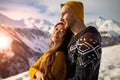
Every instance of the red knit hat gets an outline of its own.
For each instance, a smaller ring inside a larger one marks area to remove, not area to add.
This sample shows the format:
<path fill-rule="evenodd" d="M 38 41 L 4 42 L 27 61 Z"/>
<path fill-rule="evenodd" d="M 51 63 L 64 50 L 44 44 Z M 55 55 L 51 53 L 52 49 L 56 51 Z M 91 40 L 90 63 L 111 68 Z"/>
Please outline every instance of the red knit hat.
<path fill-rule="evenodd" d="M 64 26 L 65 25 L 63 21 L 61 21 L 57 23 L 54 28 L 58 25 L 63 25 Z"/>

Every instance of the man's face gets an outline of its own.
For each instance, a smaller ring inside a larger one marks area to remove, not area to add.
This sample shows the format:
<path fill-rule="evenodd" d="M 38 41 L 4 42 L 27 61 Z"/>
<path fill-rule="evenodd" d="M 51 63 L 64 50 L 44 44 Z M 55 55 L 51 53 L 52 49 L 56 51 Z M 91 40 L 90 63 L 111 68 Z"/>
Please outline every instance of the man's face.
<path fill-rule="evenodd" d="M 73 14 L 68 8 L 66 5 L 62 6 L 61 11 L 60 15 L 61 13 L 61 22 L 62 20 L 65 24 L 65 27 L 68 28 L 72 28 L 70 27 L 74 26 L 75 19 Z"/>

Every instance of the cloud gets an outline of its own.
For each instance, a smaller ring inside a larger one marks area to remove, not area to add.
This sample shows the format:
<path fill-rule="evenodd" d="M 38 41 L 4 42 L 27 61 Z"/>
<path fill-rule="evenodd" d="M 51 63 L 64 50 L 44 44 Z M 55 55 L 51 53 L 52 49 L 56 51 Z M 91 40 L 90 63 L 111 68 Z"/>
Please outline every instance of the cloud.
<path fill-rule="evenodd" d="M 36 17 L 40 16 L 40 15 L 37 9 L 33 7 L 29 6 L 29 7 L 25 5 L 26 6 L 21 5 L 23 6 L 20 6 L 17 4 L 12 5 L 14 4 L 7 4 L 7 6 L 5 5 L 6 6 L 2 5 L 0 7 L 4 7 L 4 9 L 0 11 L 2 13 L 7 15 L 11 18 L 16 19 L 26 18 L 32 16 L 30 17 L 35 16 L 33 17 L 37 16 Z"/>
<path fill-rule="evenodd" d="M 17 20 L 19 19 L 33 17 L 42 18 L 46 18 L 50 20 L 51 18 L 51 21 L 55 22 L 55 21 L 59 20 L 60 6 L 61 1 L 62 1 L 64 0 L 58 1 L 52 0 L 48 1 L 50 0 L 0 0 L 0 13 L 2 13 L 13 19 L 17 19 Z"/>

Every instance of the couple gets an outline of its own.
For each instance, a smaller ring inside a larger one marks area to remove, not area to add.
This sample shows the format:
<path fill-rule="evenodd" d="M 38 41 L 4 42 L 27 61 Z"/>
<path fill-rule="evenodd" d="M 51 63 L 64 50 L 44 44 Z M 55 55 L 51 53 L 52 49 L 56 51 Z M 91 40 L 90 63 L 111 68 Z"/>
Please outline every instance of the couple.
<path fill-rule="evenodd" d="M 40 57 L 40 59 L 31 66 L 29 70 L 29 74 L 32 80 L 98 80 L 99 69 L 100 65 L 101 53 L 101 37 L 99 33 L 95 28 L 90 26 L 88 27 L 85 26 L 84 21 L 84 12 L 83 5 L 81 2 L 75 1 L 68 1 L 61 5 L 61 22 L 60 22 L 56 24 L 52 34 L 51 37 L 51 39 L 53 43 L 50 49 Z"/>

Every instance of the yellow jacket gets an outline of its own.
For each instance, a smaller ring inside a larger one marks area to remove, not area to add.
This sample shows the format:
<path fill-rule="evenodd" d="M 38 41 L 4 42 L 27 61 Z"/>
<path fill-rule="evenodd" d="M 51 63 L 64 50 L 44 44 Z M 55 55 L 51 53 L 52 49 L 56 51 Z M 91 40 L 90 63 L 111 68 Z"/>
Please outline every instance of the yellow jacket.
<path fill-rule="evenodd" d="M 66 74 L 66 61 L 65 54 L 63 52 L 59 51 L 57 52 L 56 52 L 55 56 L 55 60 L 52 66 L 51 71 L 52 76 L 56 79 L 54 80 L 65 80 Z M 50 53 L 46 53 L 42 55 L 37 61 L 38 62 L 36 62 L 30 67 L 29 71 L 29 75 L 31 79 L 31 80 L 35 80 L 35 76 L 34 78 L 35 73 L 41 69 L 41 66 L 44 61 L 49 54 Z M 49 73 L 48 75 L 47 75 L 49 79 L 47 80 L 52 80 L 50 77 Z"/>

